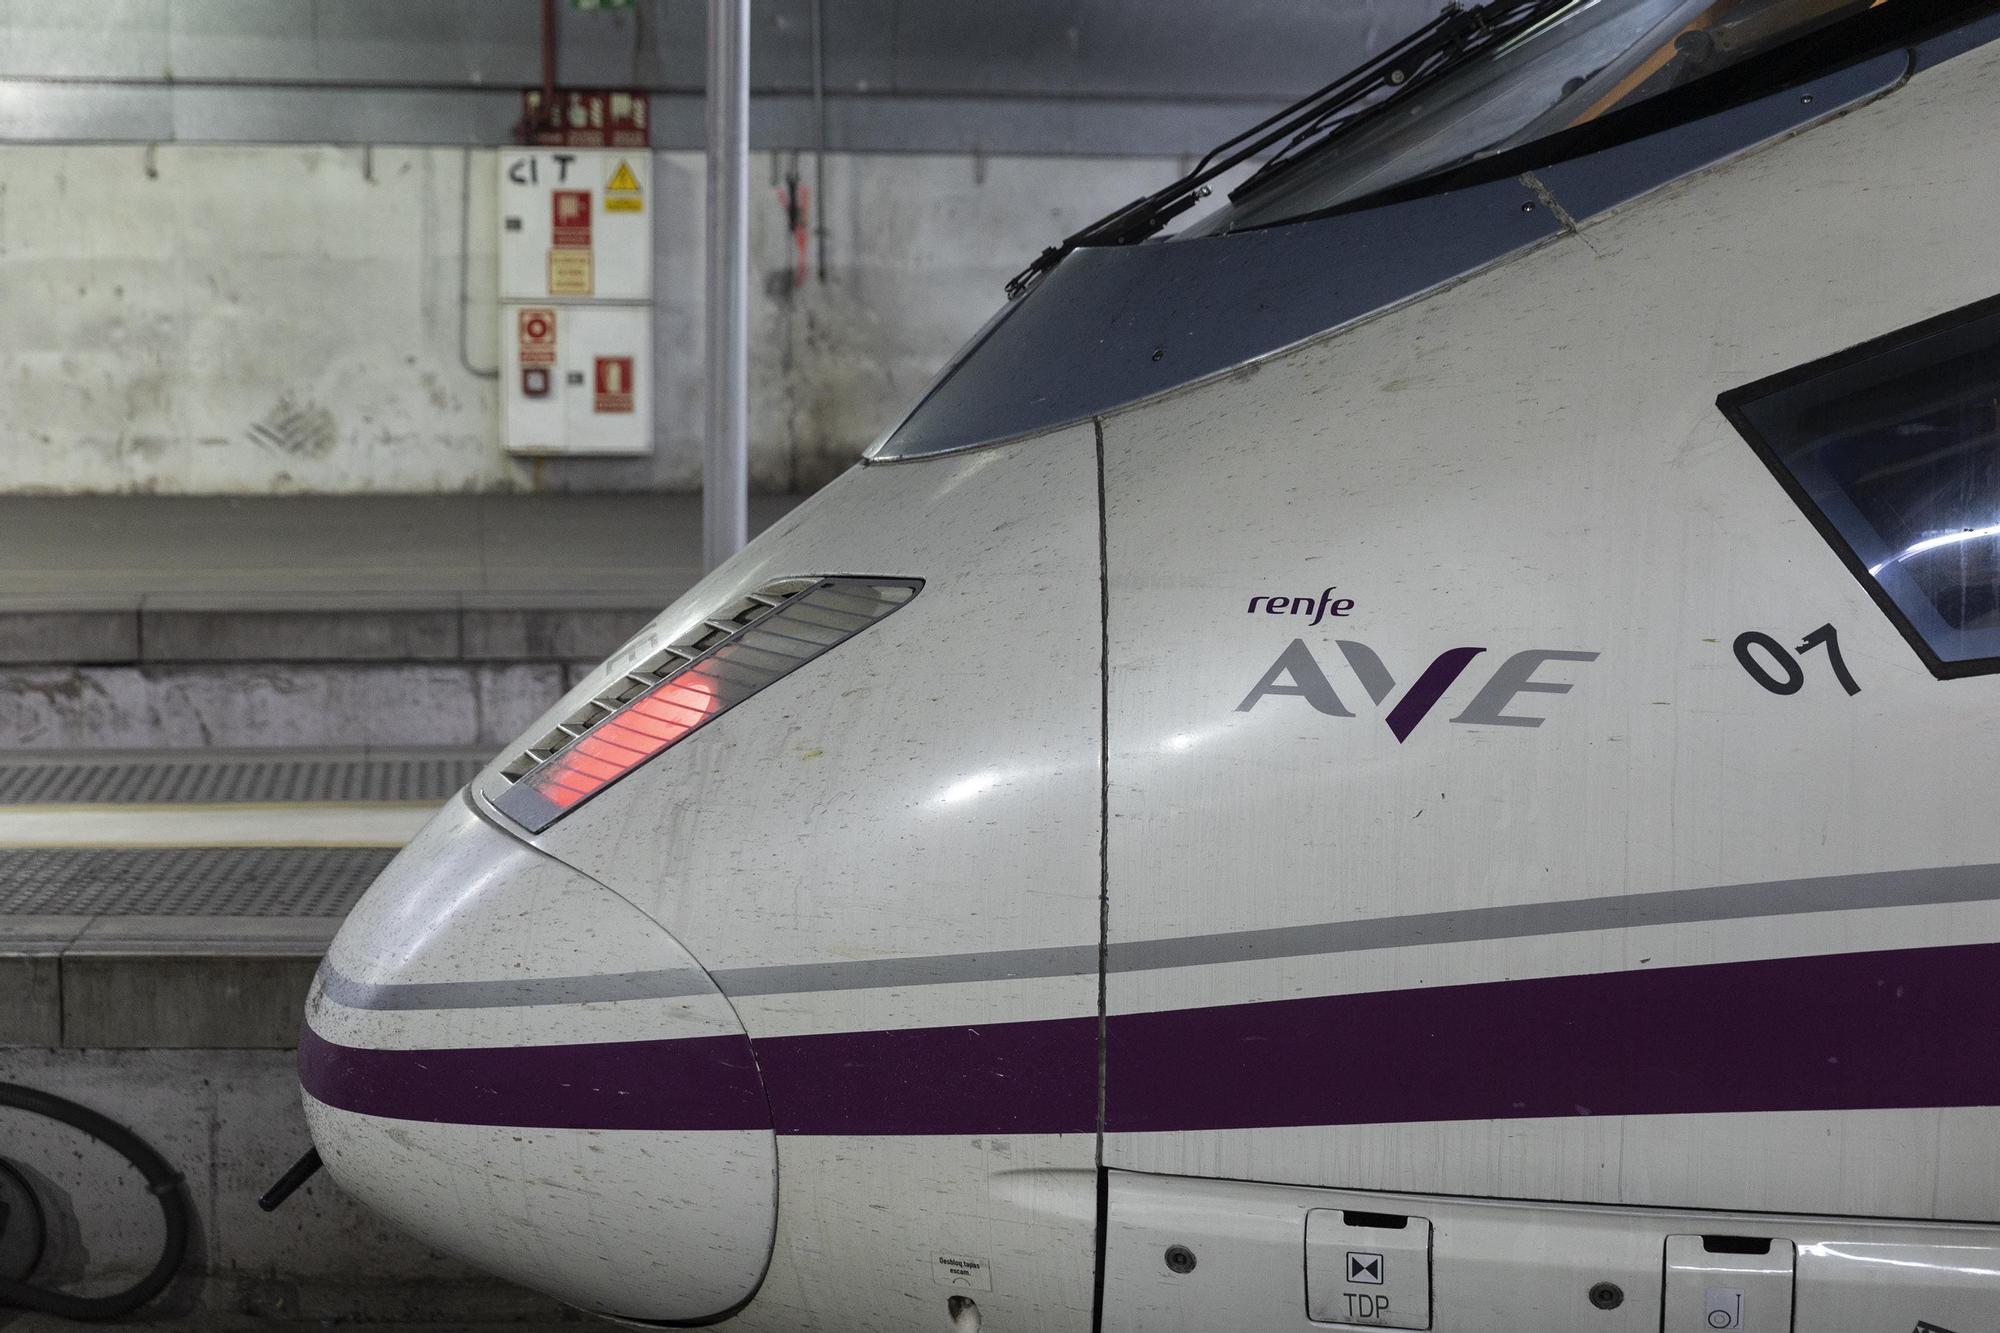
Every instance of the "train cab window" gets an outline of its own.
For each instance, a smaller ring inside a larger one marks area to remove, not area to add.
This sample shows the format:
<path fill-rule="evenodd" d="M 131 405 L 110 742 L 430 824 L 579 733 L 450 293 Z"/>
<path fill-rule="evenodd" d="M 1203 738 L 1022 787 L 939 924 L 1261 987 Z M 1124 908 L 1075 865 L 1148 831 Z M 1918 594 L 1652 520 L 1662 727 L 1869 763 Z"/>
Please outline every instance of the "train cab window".
<path fill-rule="evenodd" d="M 1230 194 L 1230 203 L 1188 234 L 1211 235 L 1265 226 L 1322 212 L 1570 131 L 1805 39 L 1884 5 L 1883 0 L 1493 0 L 1464 10 L 1448 6 L 1440 23 L 1464 29 L 1442 33 L 1439 50 L 1426 46 L 1396 57 L 1394 71 L 1380 95 L 1318 115 L 1293 140 Z"/>
<path fill-rule="evenodd" d="M 1938 677 L 2000 671 L 2000 297 L 1723 395 L 1719 405 Z"/>

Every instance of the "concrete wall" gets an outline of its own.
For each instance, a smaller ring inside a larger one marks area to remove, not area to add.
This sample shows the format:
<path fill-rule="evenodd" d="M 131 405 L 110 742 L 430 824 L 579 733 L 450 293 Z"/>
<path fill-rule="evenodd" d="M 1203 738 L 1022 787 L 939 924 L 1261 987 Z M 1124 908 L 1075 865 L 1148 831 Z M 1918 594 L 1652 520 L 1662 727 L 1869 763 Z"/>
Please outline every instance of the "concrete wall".
<path fill-rule="evenodd" d="M 292 1051 L 0 1051 L 0 1077 L 77 1101 L 135 1129 L 187 1179 L 195 1226 L 183 1277 L 144 1312 L 149 1317 L 247 1315 L 304 1322 L 553 1322 L 565 1316 L 554 1302 L 474 1271 L 422 1245 L 350 1201 L 322 1173 L 273 1214 L 259 1212 L 254 1201 L 308 1146 Z M 50 1244 L 33 1278 L 40 1285 L 95 1293 L 118 1289 L 148 1270 L 158 1252 L 161 1213 L 136 1173 L 109 1149 L 50 1121 L 0 1107 L 0 1154 L 28 1175 L 49 1214 Z"/>
<path fill-rule="evenodd" d="M 20 493 L 232 493 L 695 488 L 700 481 L 703 184 L 698 154 L 658 153 L 655 162 L 658 421 L 653 459 L 514 462 L 497 445 L 493 150 L 268 146 L 3 145 L 0 160 L 0 491 Z M 841 469 L 918 394 L 947 356 L 1001 304 L 1000 284 L 1046 244 L 1175 174 L 1173 159 L 838 155 L 828 159 L 830 281 L 792 285 L 793 248 L 775 186 L 789 155 L 758 154 L 752 161 L 752 483 L 763 489 L 812 486 Z"/>

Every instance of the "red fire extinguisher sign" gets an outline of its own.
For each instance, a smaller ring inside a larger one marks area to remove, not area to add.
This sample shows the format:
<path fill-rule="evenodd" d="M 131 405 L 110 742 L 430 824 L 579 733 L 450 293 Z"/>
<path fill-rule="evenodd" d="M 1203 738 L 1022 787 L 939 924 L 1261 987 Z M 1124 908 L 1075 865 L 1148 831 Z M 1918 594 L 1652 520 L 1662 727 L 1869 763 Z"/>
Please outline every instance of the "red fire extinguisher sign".
<path fill-rule="evenodd" d="M 634 411 L 633 358 L 628 356 L 600 356 L 595 358 L 594 410 L 599 413 L 630 413 Z"/>

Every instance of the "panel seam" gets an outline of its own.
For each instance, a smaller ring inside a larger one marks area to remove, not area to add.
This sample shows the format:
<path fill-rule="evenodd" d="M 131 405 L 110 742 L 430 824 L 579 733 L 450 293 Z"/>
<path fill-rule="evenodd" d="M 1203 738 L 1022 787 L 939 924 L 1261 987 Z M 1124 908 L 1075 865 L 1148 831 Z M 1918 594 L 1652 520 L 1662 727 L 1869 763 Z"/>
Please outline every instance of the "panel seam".
<path fill-rule="evenodd" d="M 1100 645 L 1099 753 L 1100 783 L 1098 966 L 1097 987 L 1097 1097 L 1095 1146 L 1096 1224 L 1092 1311 L 1092 1330 L 1103 1329 L 1108 1240 L 1108 1176 L 1105 1163 L 1105 1137 L 1107 1116 L 1109 931 L 1110 715 L 1109 553 L 1103 416 L 1093 416 L 1099 561 Z"/>

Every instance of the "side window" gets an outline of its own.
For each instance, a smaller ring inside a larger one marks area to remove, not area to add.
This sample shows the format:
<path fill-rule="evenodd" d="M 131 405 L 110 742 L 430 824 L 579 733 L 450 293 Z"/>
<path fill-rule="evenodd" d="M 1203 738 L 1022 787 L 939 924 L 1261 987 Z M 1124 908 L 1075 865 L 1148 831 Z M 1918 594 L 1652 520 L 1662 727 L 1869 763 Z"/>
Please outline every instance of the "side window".
<path fill-rule="evenodd" d="M 1943 677 L 2000 671 L 2000 297 L 1722 395 L 1718 404 L 1937 675 Z"/>

